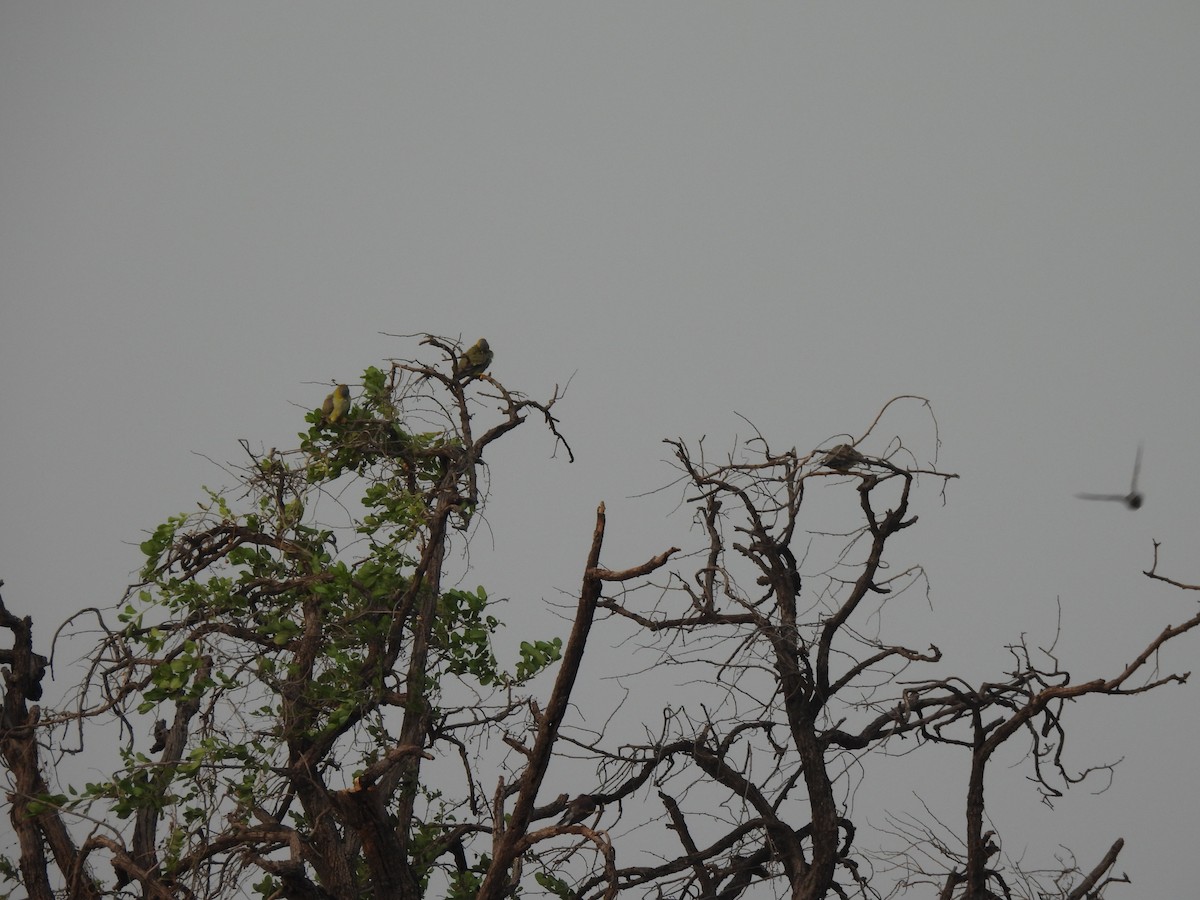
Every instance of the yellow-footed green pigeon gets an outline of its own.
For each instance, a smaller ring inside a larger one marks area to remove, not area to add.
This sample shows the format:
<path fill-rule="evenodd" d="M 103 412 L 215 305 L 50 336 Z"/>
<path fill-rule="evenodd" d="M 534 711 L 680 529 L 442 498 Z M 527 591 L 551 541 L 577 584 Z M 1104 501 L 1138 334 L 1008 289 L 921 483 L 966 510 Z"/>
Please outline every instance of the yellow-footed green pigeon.
<path fill-rule="evenodd" d="M 324 420 L 329 423 L 336 423 L 344 419 L 351 405 L 348 385 L 340 384 L 325 399 L 322 406 L 322 412 Z"/>
<path fill-rule="evenodd" d="M 463 353 L 457 361 L 457 378 L 465 381 L 484 373 L 490 365 L 493 359 L 493 354 L 486 339 L 480 338 L 477 342 Z"/>
<path fill-rule="evenodd" d="M 864 462 L 866 458 L 853 447 L 847 444 L 838 444 L 823 458 L 823 464 L 829 468 L 841 472 L 848 472 L 854 465 Z"/>

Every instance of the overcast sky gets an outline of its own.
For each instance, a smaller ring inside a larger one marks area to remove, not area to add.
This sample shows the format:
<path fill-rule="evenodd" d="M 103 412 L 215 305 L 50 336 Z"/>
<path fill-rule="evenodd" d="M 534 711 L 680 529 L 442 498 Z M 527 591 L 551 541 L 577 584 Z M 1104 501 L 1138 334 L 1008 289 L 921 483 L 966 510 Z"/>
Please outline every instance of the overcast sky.
<path fill-rule="evenodd" d="M 1158 538 L 1167 575 L 1200 583 L 1197 382 L 1200 371 L 1200 3 L 639 4 L 25 3 L 0 5 L 0 440 L 0 576 L 9 608 L 34 615 L 43 650 L 55 625 L 78 607 L 116 603 L 141 561 L 136 546 L 150 528 L 229 479 L 211 462 L 237 459 L 239 437 L 256 447 L 289 446 L 334 379 L 354 383 L 365 366 L 417 352 L 416 343 L 380 334 L 424 332 L 491 340 L 496 377 L 537 397 L 571 380 L 560 414 L 579 461 L 568 466 L 533 423 L 490 456 L 493 502 L 463 578 L 512 599 L 513 630 L 578 581 L 598 501 L 609 504 L 608 566 L 632 565 L 686 537 L 687 511 L 667 519 L 678 494 L 634 497 L 673 479 L 661 438 L 681 436 L 728 448 L 750 420 L 776 444 L 805 451 L 864 429 L 890 396 L 913 392 L 931 400 L 941 429 L 940 468 L 959 473 L 943 506 L 934 484 L 923 484 L 919 525 L 899 538 L 897 558 L 926 564 L 931 592 L 908 606 L 948 658 L 937 672 L 1001 673 L 1008 641 L 1051 642 L 1061 601 L 1063 665 L 1078 679 L 1115 674 L 1161 627 L 1192 615 L 1195 598 L 1143 577 Z M 1008 824 L 1006 851 L 1020 853 L 1025 834 L 1074 847 L 1090 866 L 1118 835 L 1129 841 L 1119 866 L 1135 883 L 1118 897 L 1190 896 L 1200 793 L 1194 766 L 1200 683 L 1136 699 L 1080 704 L 1072 763 L 1080 768 L 1125 757 L 1112 790 L 1096 798 L 1083 788 L 1053 815 L 1030 801 L 1025 825 Z M 1125 492 L 1139 441 L 1145 441 L 1142 510 L 1073 499 L 1075 491 Z M 930 419 L 913 404 L 893 411 L 884 428 L 932 454 Z M 1200 652 L 1197 636 L 1164 654 L 1162 668 L 1190 669 Z"/>

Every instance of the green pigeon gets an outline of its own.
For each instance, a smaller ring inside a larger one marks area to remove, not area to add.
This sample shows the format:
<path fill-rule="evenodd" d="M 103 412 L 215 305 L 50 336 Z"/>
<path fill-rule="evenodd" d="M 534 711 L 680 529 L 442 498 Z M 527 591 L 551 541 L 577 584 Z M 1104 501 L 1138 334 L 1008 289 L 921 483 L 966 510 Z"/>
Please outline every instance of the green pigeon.
<path fill-rule="evenodd" d="M 324 420 L 329 423 L 336 423 L 344 419 L 350 407 L 350 397 L 348 385 L 340 384 L 325 399 L 322 406 L 322 412 Z"/>
<path fill-rule="evenodd" d="M 829 468 L 839 472 L 848 472 L 854 465 L 864 462 L 866 458 L 853 447 L 847 444 L 838 444 L 823 458 L 823 464 Z"/>
<path fill-rule="evenodd" d="M 466 381 L 484 373 L 490 365 L 493 359 L 493 354 L 486 339 L 480 338 L 475 344 L 464 352 L 457 360 L 457 378 Z"/>

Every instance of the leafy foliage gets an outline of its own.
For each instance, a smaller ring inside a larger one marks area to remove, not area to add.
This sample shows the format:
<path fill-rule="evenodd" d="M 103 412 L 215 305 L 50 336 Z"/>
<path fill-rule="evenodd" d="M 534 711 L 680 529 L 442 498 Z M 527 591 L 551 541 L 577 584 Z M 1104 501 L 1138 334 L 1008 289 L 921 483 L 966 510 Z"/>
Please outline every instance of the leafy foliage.
<path fill-rule="evenodd" d="M 388 371 L 373 366 L 363 372 L 361 394 L 342 421 L 329 423 L 318 408 L 309 413 L 296 451 L 251 454 L 232 489 L 207 492 L 197 511 L 168 517 L 142 544 L 144 582 L 125 602 L 97 660 L 106 660 L 104 677 L 91 683 L 104 705 L 128 716 L 159 718 L 160 758 L 132 748 L 122 751 L 123 767 L 108 780 L 90 783 L 74 796 L 46 800 L 87 814 L 139 819 L 132 860 L 157 861 L 175 889 L 217 896 L 247 864 L 265 872 L 254 888 L 263 897 L 314 878 L 340 896 L 391 880 L 398 894 L 424 890 L 463 809 L 480 807 L 473 789 L 452 799 L 430 789 L 419 776 L 421 765 L 457 748 L 485 723 L 507 720 L 523 708 L 510 694 L 560 659 L 560 637 L 529 638 L 511 670 L 497 660 L 492 643 L 500 624 L 487 591 L 442 588 L 443 562 L 456 528 L 467 527 L 479 504 L 478 476 L 483 447 L 521 423 L 526 408 L 541 410 L 556 435 L 548 407 L 500 389 L 501 417 L 484 435 L 474 436 L 465 387 L 433 366 L 396 361 Z M 357 849 L 380 834 L 358 820 L 383 814 L 404 863 L 389 875 Z M 464 896 L 481 877 L 479 862 L 445 876 L 451 895 Z M 438 427 L 409 428 L 408 410 L 443 409 Z M 316 515 L 333 497 L 347 518 L 336 527 Z M 302 852 L 287 865 L 273 858 L 284 846 L 321 847 L 319 855 Z M 330 848 L 336 845 L 356 865 L 332 862 Z M 454 349 L 435 340 L 451 369 Z M 138 878 L 138 867 L 127 866 L 121 878 Z M 180 822 L 156 837 L 159 822 Z"/>

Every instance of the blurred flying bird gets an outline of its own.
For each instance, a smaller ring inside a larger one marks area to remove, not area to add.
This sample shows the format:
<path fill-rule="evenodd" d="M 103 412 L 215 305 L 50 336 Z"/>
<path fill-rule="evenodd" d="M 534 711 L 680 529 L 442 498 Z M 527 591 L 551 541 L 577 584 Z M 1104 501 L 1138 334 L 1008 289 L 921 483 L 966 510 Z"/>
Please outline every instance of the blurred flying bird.
<path fill-rule="evenodd" d="M 332 393 L 325 398 L 322 407 L 322 412 L 324 420 L 329 423 L 336 423 L 344 419 L 350 407 L 350 398 L 348 386 L 344 384 L 339 384 Z"/>
<path fill-rule="evenodd" d="M 1136 455 L 1130 493 L 1124 495 L 1080 493 L 1074 495 L 1078 498 L 1089 500 L 1118 501 L 1124 503 L 1130 510 L 1138 510 L 1143 504 L 1144 496 L 1136 490 L 1142 455 L 1142 447 L 1140 443 Z"/>
<path fill-rule="evenodd" d="M 493 354 L 486 339 L 480 338 L 475 344 L 464 352 L 457 360 L 457 366 L 456 379 L 467 381 L 485 372 L 493 360 Z"/>

